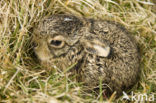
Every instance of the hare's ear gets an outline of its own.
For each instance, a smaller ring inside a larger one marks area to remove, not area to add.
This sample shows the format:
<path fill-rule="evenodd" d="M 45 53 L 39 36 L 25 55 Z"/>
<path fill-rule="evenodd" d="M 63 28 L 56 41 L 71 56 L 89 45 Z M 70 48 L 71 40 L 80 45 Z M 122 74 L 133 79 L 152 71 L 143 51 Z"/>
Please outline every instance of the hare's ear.
<path fill-rule="evenodd" d="M 92 54 L 103 57 L 108 57 L 110 53 L 110 46 L 108 46 L 108 45 L 104 43 L 99 40 L 87 41 L 89 40 L 83 42 L 85 51 L 89 53 L 90 54 Z"/>

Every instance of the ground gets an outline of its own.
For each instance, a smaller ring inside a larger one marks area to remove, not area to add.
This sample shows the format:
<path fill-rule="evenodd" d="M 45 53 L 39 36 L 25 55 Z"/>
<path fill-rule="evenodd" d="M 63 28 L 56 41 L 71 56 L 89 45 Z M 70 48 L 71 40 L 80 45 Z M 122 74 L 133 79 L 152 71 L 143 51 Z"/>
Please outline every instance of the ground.
<path fill-rule="evenodd" d="M 141 101 L 153 101 L 153 95 L 156 102 L 156 8 L 155 1 L 149 0 L 1 0 L 0 3 L 0 103 L 59 103 L 63 102 L 67 103 L 88 102 L 112 102 L 127 103 L 127 100 L 122 100 L 122 97 L 115 99 L 115 94 L 110 97 L 105 97 L 100 94 L 97 97 L 92 94 L 86 93 L 82 90 L 82 85 L 77 83 L 70 80 L 65 73 L 48 70 L 38 64 L 32 56 L 33 55 L 31 45 L 32 33 L 32 29 L 37 22 L 42 18 L 49 15 L 61 13 L 66 13 L 84 17 L 89 18 L 108 20 L 116 21 L 124 25 L 132 34 L 135 37 L 140 49 L 141 61 L 141 74 L 140 81 L 127 93 L 131 101 L 135 101 L 140 100 L 141 96 L 139 95 L 145 95 Z M 136 98 L 131 98 L 134 94 L 137 95 Z"/>

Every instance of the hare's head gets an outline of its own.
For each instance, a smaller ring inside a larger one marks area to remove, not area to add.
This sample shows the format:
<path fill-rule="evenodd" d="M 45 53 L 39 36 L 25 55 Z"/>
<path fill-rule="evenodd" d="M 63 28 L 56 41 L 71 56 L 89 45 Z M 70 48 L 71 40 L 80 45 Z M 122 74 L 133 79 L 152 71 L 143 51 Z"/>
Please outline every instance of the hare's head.
<path fill-rule="evenodd" d="M 64 64 L 71 64 L 83 58 L 83 54 L 88 53 L 106 57 L 107 56 L 108 56 L 110 49 L 103 41 L 101 41 L 92 34 L 91 34 L 86 26 L 87 24 L 89 27 L 89 24 L 88 24 L 82 20 L 74 16 L 62 15 L 54 15 L 50 17 L 42 20 L 37 27 L 37 28 L 34 29 L 33 39 L 36 45 L 36 47 L 34 47 L 34 50 L 36 54 L 41 61 L 52 62 L 57 60 L 59 62 L 64 62 Z"/>

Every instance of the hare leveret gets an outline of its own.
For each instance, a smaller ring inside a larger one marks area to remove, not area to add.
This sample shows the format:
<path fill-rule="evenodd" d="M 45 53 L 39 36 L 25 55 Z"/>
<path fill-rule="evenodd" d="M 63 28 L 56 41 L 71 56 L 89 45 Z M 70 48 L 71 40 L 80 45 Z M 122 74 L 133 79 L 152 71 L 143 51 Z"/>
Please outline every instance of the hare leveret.
<path fill-rule="evenodd" d="M 71 65 L 76 63 L 76 65 L 72 68 L 70 72 L 77 75 L 77 80 L 84 83 L 84 85 L 93 90 L 99 87 L 100 81 L 101 81 L 103 86 L 103 90 L 105 90 L 105 93 L 112 93 L 116 91 L 118 95 L 135 84 L 137 81 L 139 73 L 139 55 L 136 44 L 125 28 L 120 25 L 120 24 L 110 21 L 95 20 L 91 19 L 79 18 L 74 16 L 68 15 L 63 15 L 53 15 L 49 17 L 42 20 L 34 30 L 33 39 L 36 44 L 37 44 L 34 50 L 37 56 L 43 65 L 47 64 L 52 66 L 56 66 L 61 69 L 64 70 L 70 67 Z"/>

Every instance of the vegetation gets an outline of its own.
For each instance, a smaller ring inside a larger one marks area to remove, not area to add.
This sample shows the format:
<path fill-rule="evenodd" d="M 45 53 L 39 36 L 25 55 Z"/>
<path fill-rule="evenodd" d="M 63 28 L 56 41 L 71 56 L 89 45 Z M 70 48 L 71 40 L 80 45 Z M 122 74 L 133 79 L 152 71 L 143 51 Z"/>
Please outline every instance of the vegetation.
<path fill-rule="evenodd" d="M 55 68 L 50 68 L 53 70 L 48 70 L 43 67 L 39 65 L 35 58 L 31 57 L 33 56 L 31 38 L 32 40 L 32 29 L 37 22 L 42 18 L 49 15 L 61 13 L 67 13 L 88 18 L 102 19 L 106 20 L 110 20 L 119 22 L 125 26 L 133 35 L 136 39 L 138 43 L 140 48 L 141 62 L 141 75 L 140 80 L 134 87 L 131 91 L 135 93 L 148 94 L 146 95 L 155 94 L 156 97 L 156 11 L 155 6 L 152 0 L 1 0 L 0 3 L 0 103 L 58 103 L 63 102 L 67 103 L 88 102 L 119 102 L 127 103 L 128 101 L 121 100 L 122 97 L 115 99 L 115 94 L 110 97 L 97 96 L 84 92 L 82 85 L 70 80 L 66 74 L 67 73 L 53 71 Z"/>

